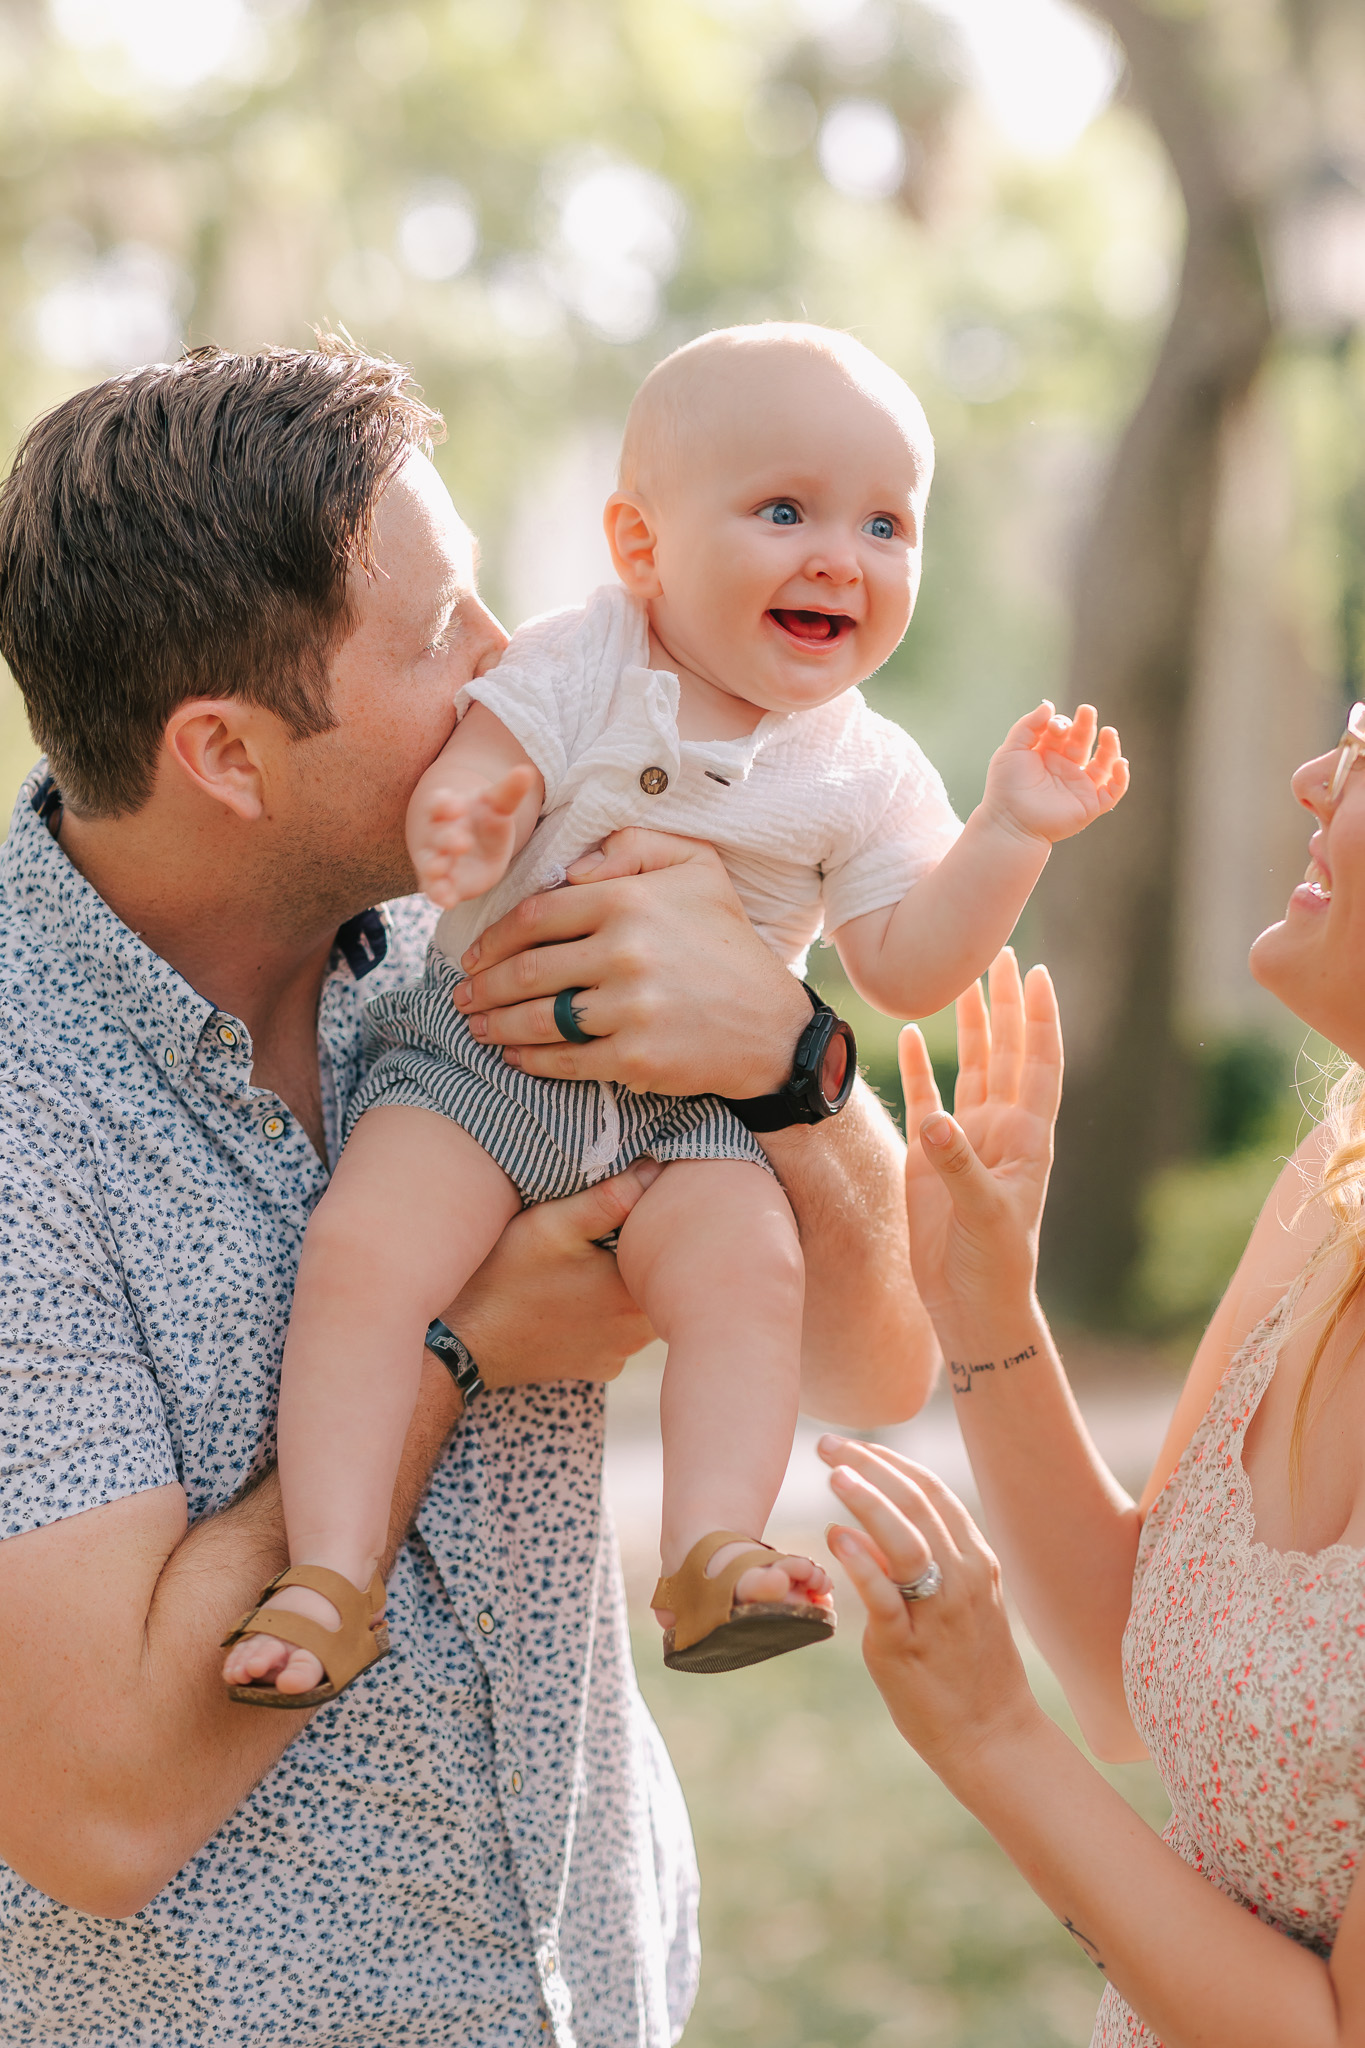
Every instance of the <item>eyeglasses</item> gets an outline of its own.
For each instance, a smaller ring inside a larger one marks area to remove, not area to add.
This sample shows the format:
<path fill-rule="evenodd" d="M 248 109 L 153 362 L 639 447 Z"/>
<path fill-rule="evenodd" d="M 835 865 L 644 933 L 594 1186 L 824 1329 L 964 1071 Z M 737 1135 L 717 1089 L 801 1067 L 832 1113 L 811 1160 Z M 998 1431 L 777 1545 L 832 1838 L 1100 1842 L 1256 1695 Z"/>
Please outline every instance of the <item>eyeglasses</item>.
<path fill-rule="evenodd" d="M 1333 809 L 1339 801 L 1352 768 L 1365 752 L 1365 703 L 1356 702 L 1350 711 L 1345 731 L 1339 744 L 1328 790 L 1327 809 Z"/>

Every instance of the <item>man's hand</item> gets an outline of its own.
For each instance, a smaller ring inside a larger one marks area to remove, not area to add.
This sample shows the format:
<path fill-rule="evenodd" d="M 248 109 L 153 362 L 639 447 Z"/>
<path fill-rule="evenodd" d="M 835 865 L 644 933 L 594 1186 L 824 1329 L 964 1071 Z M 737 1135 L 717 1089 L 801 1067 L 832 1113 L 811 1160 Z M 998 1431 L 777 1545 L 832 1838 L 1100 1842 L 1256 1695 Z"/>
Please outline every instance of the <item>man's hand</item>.
<path fill-rule="evenodd" d="M 706 844 L 632 828 L 609 836 L 602 853 L 575 864 L 570 886 L 528 899 L 482 934 L 463 960 L 468 977 L 455 998 L 477 1039 L 505 1047 L 509 1064 L 549 1078 L 611 1079 L 641 1092 L 751 1096 L 775 1092 L 789 1077 L 797 1041 L 810 1018 L 809 1002 L 796 981 L 752 929 L 718 855 Z M 586 991 L 574 1005 L 594 1043 L 566 1046 L 553 1020 L 554 995 L 568 987 Z"/>
<path fill-rule="evenodd" d="M 618 1375 L 628 1358 L 653 1340 L 654 1332 L 621 1281 L 614 1256 L 594 1242 L 619 1227 L 661 1168 L 643 1159 L 626 1172 L 566 1199 L 537 1205 L 515 1216 L 490 1254 L 443 1318 L 467 1345 L 487 1386 L 494 1387 L 562 1380 L 610 1380 Z"/>

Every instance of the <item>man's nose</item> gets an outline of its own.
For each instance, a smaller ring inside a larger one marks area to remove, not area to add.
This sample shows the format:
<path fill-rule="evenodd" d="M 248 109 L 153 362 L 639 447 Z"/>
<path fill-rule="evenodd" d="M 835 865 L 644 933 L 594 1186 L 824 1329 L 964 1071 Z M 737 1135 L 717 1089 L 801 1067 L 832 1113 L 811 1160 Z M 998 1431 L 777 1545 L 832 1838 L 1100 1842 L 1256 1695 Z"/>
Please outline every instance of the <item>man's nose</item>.
<path fill-rule="evenodd" d="M 494 614 L 478 599 L 484 633 L 485 644 L 475 668 L 475 674 L 482 675 L 496 664 L 509 642 L 511 636 Z"/>

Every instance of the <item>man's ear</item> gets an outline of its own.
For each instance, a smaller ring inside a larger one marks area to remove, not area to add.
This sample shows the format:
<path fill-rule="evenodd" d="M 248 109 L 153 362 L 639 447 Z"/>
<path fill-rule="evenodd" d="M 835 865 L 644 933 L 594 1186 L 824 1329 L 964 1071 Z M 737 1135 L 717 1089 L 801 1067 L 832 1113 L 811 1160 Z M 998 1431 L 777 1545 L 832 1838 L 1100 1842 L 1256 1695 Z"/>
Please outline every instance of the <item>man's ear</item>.
<path fill-rule="evenodd" d="M 638 599 L 645 600 L 658 595 L 661 587 L 656 562 L 657 536 L 652 516 L 643 501 L 633 493 L 618 491 L 608 499 L 603 516 L 604 530 L 616 572 L 625 588 Z"/>
<path fill-rule="evenodd" d="M 264 810 L 265 776 L 259 729 L 261 715 L 258 708 L 237 699 L 215 700 L 188 700 L 175 708 L 164 730 L 162 744 L 166 764 L 198 795 L 224 807 L 245 822 L 256 822 Z"/>

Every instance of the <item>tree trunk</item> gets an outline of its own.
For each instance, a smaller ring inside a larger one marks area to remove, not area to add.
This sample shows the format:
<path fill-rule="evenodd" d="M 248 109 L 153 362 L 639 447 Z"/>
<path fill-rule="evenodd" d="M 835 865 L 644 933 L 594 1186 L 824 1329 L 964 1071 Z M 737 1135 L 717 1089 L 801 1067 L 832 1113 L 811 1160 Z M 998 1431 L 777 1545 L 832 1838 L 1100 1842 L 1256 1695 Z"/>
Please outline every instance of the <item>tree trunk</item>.
<path fill-rule="evenodd" d="M 1111 821 L 1054 854 L 1039 896 L 1043 951 L 1058 980 L 1068 1044 L 1068 1073 L 1044 1251 L 1045 1283 L 1057 1304 L 1091 1322 L 1118 1320 L 1139 1240 L 1138 1202 L 1150 1169 L 1177 1150 L 1188 1123 L 1188 1071 L 1173 1025 L 1177 887 L 1187 715 L 1195 669 L 1201 593 L 1210 552 L 1224 427 L 1261 365 L 1273 330 L 1259 256 L 1254 203 L 1240 190 L 1222 142 L 1216 93 L 1201 73 L 1197 28 L 1129 0 L 1088 0 L 1125 45 L 1133 86 L 1171 158 L 1184 198 L 1189 228 L 1177 303 L 1147 391 L 1122 437 L 1079 568 L 1068 702 L 1093 701 L 1119 729 L 1134 772 L 1131 792 Z"/>

